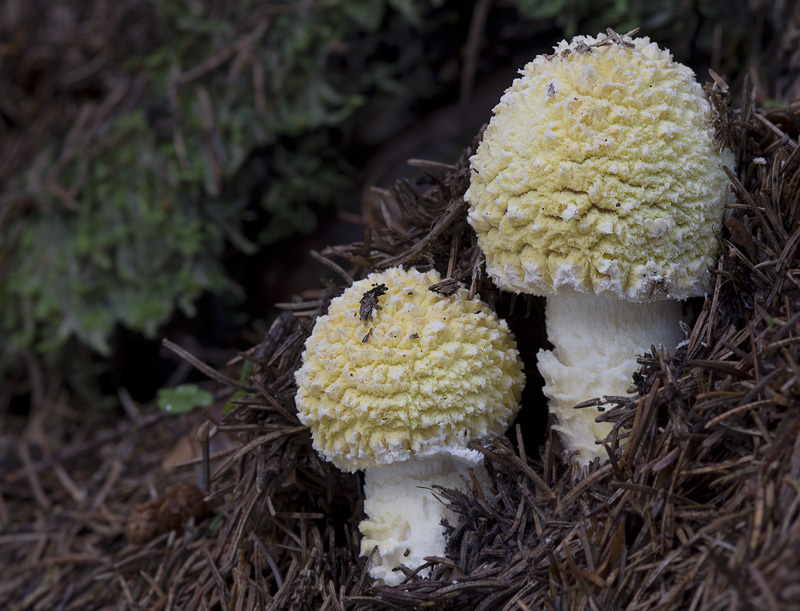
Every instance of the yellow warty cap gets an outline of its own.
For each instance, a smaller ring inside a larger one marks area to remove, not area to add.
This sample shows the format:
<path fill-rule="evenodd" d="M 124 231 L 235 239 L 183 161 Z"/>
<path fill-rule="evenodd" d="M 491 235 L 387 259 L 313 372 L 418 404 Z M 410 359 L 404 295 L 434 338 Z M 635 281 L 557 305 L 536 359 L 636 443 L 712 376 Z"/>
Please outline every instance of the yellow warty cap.
<path fill-rule="evenodd" d="M 613 295 L 635 301 L 686 297 L 707 292 L 716 251 L 714 231 L 718 230 L 729 188 L 722 166 L 734 167 L 731 152 L 720 152 L 714 144 L 709 105 L 691 69 L 673 61 L 670 53 L 643 37 L 586 49 L 607 38 L 602 33 L 595 38 L 580 36 L 556 46 L 554 55 L 540 56 L 527 64 L 499 102 L 476 154 L 471 158 L 472 180 L 465 197 L 470 206 L 469 221 L 487 258 L 487 271 L 499 287 L 511 291 L 544 295 L 572 292 Z"/>
<path fill-rule="evenodd" d="M 393 268 L 358 281 L 332 301 L 327 314 L 318 318 L 305 346 L 302 367 L 294 374 L 298 387 L 296 400 L 300 421 L 311 428 L 315 449 L 342 470 L 354 471 L 424 456 L 464 452 L 470 439 L 505 431 L 518 409 L 524 378 L 514 339 L 506 324 L 478 299 L 470 300 L 464 288 L 448 297 L 428 290 L 441 279 L 438 273 Z M 361 320 L 362 299 L 369 290 L 378 295 L 379 308 L 366 309 L 367 320 Z"/>

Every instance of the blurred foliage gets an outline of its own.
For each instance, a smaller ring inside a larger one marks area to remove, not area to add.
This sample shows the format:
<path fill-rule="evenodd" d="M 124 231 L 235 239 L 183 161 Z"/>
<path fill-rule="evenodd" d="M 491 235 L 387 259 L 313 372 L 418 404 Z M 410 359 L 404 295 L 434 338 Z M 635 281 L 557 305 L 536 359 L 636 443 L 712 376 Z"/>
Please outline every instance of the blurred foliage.
<path fill-rule="evenodd" d="M 220 261 L 227 242 L 245 254 L 285 237 L 313 232 L 320 207 L 336 203 L 338 192 L 350 185 L 347 166 L 337 162 L 329 135 L 365 103 L 365 93 L 398 90 L 397 74 L 408 74 L 408 62 L 420 61 L 410 52 L 403 61 L 370 63 L 380 42 L 380 29 L 399 22 L 406 32 L 423 27 L 422 13 L 440 3 L 412 0 L 298 2 L 266 4 L 245 0 L 222 4 L 206 0 L 152 1 L 115 15 L 80 10 L 86 2 L 60 2 L 61 17 L 51 12 L 39 28 L 36 2 L 18 17 L 31 40 L 17 34 L 25 45 L 62 43 L 64 56 L 87 50 L 69 48 L 80 29 L 94 31 L 111 49 L 117 43 L 123 50 L 118 57 L 98 56 L 109 63 L 84 82 L 85 91 L 59 91 L 59 74 L 38 73 L 29 77 L 50 86 L 50 101 L 25 114 L 25 104 L 34 105 L 36 94 L 25 97 L 27 80 L 19 75 L 30 59 L 23 48 L 9 58 L 19 64 L 1 76 L 10 83 L 3 137 L 19 146 L 28 163 L 7 159 L 0 176 L 5 201 L 0 216 L 0 347 L 5 360 L 21 349 L 33 348 L 37 354 L 57 352 L 73 337 L 105 356 L 110 352 L 109 338 L 118 323 L 152 338 L 177 309 L 192 317 L 195 301 L 205 290 L 240 297 L 242 293 L 225 274 Z M 267 158 L 267 176 L 252 177 L 252 184 L 229 184 L 256 148 Z M 248 240 L 241 228 L 251 216 L 254 193 L 262 210 L 260 231 Z M 48 28 L 65 26 L 71 30 L 53 40 Z M 33 138 L 44 124 L 54 129 L 37 141 Z M 52 55 L 52 70 L 62 60 Z"/>
<path fill-rule="evenodd" d="M 214 399 L 212 394 L 193 384 L 182 384 L 172 388 L 163 388 L 158 391 L 156 402 L 159 409 L 174 414 L 179 414 L 189 412 L 201 407 L 210 407 L 213 403 Z"/>

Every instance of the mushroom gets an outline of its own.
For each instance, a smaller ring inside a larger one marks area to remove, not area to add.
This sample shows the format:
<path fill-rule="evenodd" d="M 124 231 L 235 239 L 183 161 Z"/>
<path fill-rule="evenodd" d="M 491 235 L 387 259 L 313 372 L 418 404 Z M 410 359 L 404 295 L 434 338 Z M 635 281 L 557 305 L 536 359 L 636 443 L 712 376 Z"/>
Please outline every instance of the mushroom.
<path fill-rule="evenodd" d="M 546 333 L 555 350 L 538 352 L 538 367 L 545 380 L 544 390 L 565 448 L 582 464 L 607 455 L 600 442 L 611 432 L 611 423 L 596 421 L 601 408 L 573 406 L 597 397 L 625 395 L 638 366 L 635 357 L 660 344 L 672 351 L 684 337 L 679 326 L 683 299 L 708 293 L 717 249 L 716 237 L 729 191 L 723 166 L 733 167 L 733 154 L 715 145 L 710 107 L 693 72 L 647 38 L 633 38 L 608 30 L 609 35 L 579 36 L 556 45 L 554 54 L 535 57 L 500 99 L 471 163 L 471 183 L 465 197 L 470 207 L 468 218 L 486 258 L 487 272 L 498 287 L 507 291 L 546 296 Z"/>
<path fill-rule="evenodd" d="M 345 472 L 364 470 L 364 509 L 368 518 L 360 523 L 362 555 L 369 555 L 377 545 L 370 574 L 377 582 L 395 586 L 406 577 L 395 566 L 419 567 L 427 556 L 444 556 L 446 540 L 441 522 L 457 517 L 431 491 L 432 486 L 463 490 L 472 473 L 483 488 L 490 486 L 480 452 L 466 447 L 470 440 L 503 433 L 517 413 L 524 377 L 514 339 L 507 326 L 479 299 L 470 299 L 465 288 L 444 296 L 428 289 L 441 280 L 439 273 L 392 268 L 356 282 L 331 302 L 327 314 L 318 318 L 305 344 L 301 366 L 295 375 L 297 385 L 296 404 L 301 422 L 310 427 L 315 451 Z"/>

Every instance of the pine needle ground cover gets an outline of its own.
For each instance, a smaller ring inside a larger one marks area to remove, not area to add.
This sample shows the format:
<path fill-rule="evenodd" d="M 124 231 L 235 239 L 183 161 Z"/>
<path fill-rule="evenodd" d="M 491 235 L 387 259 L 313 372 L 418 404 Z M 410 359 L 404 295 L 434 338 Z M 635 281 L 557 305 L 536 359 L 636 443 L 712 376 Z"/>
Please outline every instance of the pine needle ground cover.
<path fill-rule="evenodd" d="M 190 459 L 168 471 L 161 469 L 162 452 L 193 425 L 189 416 L 132 413 L 130 421 L 78 440 L 61 452 L 36 460 L 23 454 L 22 465 L 0 477 L 0 564 L 0 599 L 15 609 L 478 609 L 782 609 L 800 607 L 800 302 L 800 103 L 768 111 L 753 107 L 749 91 L 731 112 L 722 81 L 707 87 L 718 118 L 718 136 L 735 150 L 737 167 L 729 176 L 735 199 L 722 233 L 713 295 L 693 301 L 694 317 L 683 345 L 673 355 L 656 349 L 642 356 L 632 395 L 604 399 L 605 417 L 615 425 L 606 443 L 611 460 L 582 472 L 564 459 L 557 437 L 548 432 L 533 356 L 545 344 L 541 300 L 498 292 L 484 274 L 481 255 L 467 224 L 463 195 L 469 182 L 468 149 L 454 166 L 424 163 L 425 185 L 399 181 L 391 190 L 375 193 L 363 242 L 329 247 L 317 255 L 337 280 L 326 288 L 309 287 L 303 298 L 285 305 L 263 341 L 231 363 L 229 372 L 213 372 L 188 354 L 184 357 L 211 376 L 222 411 L 209 409 L 198 437 L 211 440 L 208 455 Z M 485 299 L 514 329 L 529 379 L 518 424 L 506 435 L 472 445 L 485 455 L 494 490 L 472 486 L 464 493 L 438 489 L 441 500 L 454 505 L 461 518 L 451 525 L 447 558 L 430 558 L 431 577 L 424 580 L 409 572 L 400 587 L 373 587 L 366 571 L 369 559 L 358 556 L 361 507 L 358 476 L 344 474 L 318 457 L 296 416 L 294 372 L 314 320 L 346 285 L 374 270 L 397 265 L 431 267 Z"/>

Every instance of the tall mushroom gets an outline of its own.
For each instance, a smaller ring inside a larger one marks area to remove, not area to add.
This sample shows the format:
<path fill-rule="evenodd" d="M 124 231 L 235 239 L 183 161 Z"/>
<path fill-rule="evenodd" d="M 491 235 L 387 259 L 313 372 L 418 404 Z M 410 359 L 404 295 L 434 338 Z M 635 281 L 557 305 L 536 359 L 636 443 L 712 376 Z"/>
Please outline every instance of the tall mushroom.
<path fill-rule="evenodd" d="M 356 282 L 331 302 L 327 314 L 318 318 L 304 348 L 302 367 L 295 374 L 297 385 L 296 403 L 300 420 L 311 428 L 314 449 L 343 471 L 365 470 L 365 519 L 359 526 L 363 536 L 361 549 L 364 556 L 379 548 L 369 574 L 380 583 L 394 585 L 405 579 L 395 566 L 419 567 L 427 556 L 444 556 L 446 542 L 441 520 L 456 518 L 431 491 L 432 485 L 462 489 L 470 468 L 483 487 L 489 483 L 480 452 L 466 448 L 469 440 L 504 432 L 517 412 L 524 378 L 515 342 L 507 326 L 478 299 L 470 299 L 464 288 L 445 296 L 428 289 L 441 280 L 439 273 L 393 268 Z"/>
<path fill-rule="evenodd" d="M 539 351 L 538 365 L 563 444 L 582 464 L 606 453 L 596 442 L 609 434 L 611 424 L 596 422 L 597 408 L 572 409 L 578 403 L 606 395 L 624 395 L 637 366 L 635 358 L 654 344 L 674 349 L 683 336 L 678 324 L 683 310 L 678 300 L 707 293 L 717 249 L 716 238 L 729 188 L 723 166 L 733 166 L 732 154 L 715 146 L 710 107 L 692 71 L 648 39 L 621 36 L 609 30 L 608 35 L 580 36 L 556 46 L 553 55 L 538 56 L 521 70 L 521 75 L 503 95 L 471 161 L 471 183 L 465 197 L 470 206 L 469 219 L 486 258 L 487 271 L 498 287 L 509 291 L 546 296 L 547 333 L 555 351 Z"/>

